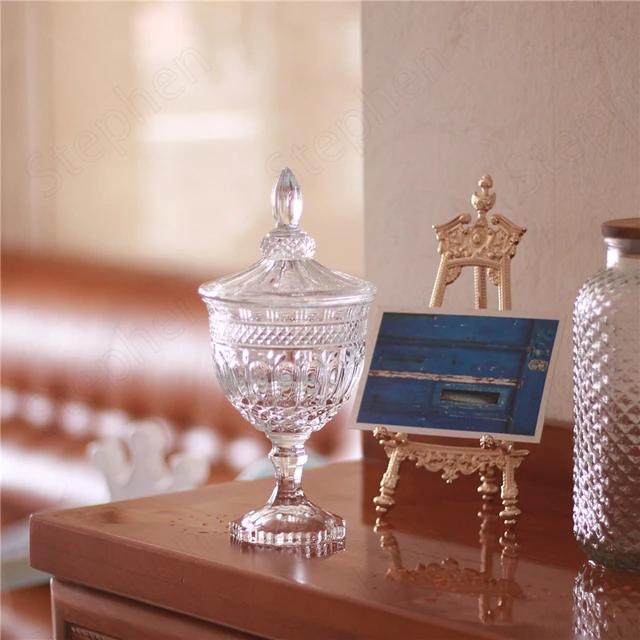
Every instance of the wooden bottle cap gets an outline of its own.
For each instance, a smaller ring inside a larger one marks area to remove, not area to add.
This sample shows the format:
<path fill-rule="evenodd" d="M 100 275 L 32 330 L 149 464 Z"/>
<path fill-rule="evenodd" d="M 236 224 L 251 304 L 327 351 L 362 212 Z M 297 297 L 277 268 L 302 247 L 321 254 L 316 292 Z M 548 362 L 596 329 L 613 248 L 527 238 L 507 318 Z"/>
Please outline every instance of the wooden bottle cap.
<path fill-rule="evenodd" d="M 640 239 L 640 217 L 631 218 L 610 220 L 602 223 L 602 235 L 606 238 L 629 239 Z"/>

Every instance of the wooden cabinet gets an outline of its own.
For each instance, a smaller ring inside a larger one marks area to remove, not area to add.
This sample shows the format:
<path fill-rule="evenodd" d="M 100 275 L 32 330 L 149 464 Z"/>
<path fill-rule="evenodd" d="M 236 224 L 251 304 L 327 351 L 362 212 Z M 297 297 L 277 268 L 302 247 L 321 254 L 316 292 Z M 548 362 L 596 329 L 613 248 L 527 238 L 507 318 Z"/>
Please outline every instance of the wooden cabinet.
<path fill-rule="evenodd" d="M 214 624 L 201 621 L 145 604 L 91 589 L 61 579 L 53 579 L 51 587 L 53 606 L 55 640 L 137 640 L 161 638 L 167 640 L 241 640 L 255 637 Z"/>

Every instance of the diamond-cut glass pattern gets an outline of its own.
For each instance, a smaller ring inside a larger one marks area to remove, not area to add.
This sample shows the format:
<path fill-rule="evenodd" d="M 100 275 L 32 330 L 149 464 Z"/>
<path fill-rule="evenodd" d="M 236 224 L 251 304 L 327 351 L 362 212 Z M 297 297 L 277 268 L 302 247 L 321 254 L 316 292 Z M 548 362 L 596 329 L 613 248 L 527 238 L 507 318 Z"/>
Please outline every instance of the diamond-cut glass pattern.
<path fill-rule="evenodd" d="M 605 268 L 590 279 L 579 292 L 574 311 L 574 415 L 575 429 L 574 452 L 574 532 L 578 541 L 591 559 L 606 565 L 640 570 L 640 267 L 640 260 L 631 260 L 628 268 Z"/>
<path fill-rule="evenodd" d="M 611 569 L 589 563 L 582 568 L 575 581 L 574 590 L 574 633 L 577 640 L 621 640 L 637 638 L 640 634 L 640 574 Z"/>
<path fill-rule="evenodd" d="M 256 346 L 291 348 L 343 346 L 363 341 L 366 336 L 366 323 L 368 307 L 337 307 L 314 310 L 308 309 L 264 309 L 260 311 L 243 308 L 224 307 L 219 305 L 210 309 L 210 331 L 212 344 L 235 347 Z"/>
<path fill-rule="evenodd" d="M 323 325 L 310 325 L 306 326 L 294 325 L 276 327 L 272 325 L 267 327 L 258 325 L 244 324 L 221 326 L 217 325 L 212 333 L 212 341 L 217 344 L 238 346 L 249 345 L 261 345 L 275 347 L 303 347 L 313 343 L 317 345 L 337 345 L 356 342 L 364 337 L 361 323 L 354 322 L 345 324 Z"/>
<path fill-rule="evenodd" d="M 260 246 L 261 252 L 266 259 L 273 260 L 291 260 L 309 258 L 313 257 L 315 250 L 315 241 L 304 232 L 299 232 L 298 234 L 284 237 L 273 234 L 267 235 L 262 241 Z"/>

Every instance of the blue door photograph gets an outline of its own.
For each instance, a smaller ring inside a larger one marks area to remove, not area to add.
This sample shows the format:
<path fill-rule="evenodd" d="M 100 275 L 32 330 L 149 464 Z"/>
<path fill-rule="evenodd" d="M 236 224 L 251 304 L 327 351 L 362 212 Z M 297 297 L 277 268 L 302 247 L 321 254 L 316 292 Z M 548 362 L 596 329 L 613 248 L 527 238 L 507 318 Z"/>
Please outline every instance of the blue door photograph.
<path fill-rule="evenodd" d="M 495 434 L 535 440 L 540 411 L 559 325 L 558 319 L 517 318 L 508 316 L 454 315 L 438 313 L 408 313 L 386 312 L 382 316 L 363 390 L 357 417 L 358 427 L 374 429 L 378 425 L 414 431 L 438 430 L 452 435 Z"/>

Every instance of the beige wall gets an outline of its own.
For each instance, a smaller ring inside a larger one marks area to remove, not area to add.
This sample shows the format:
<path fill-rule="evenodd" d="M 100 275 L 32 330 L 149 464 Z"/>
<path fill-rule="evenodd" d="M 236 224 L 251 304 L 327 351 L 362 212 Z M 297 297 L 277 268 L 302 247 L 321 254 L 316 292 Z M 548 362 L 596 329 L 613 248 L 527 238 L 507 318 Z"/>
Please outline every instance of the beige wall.
<path fill-rule="evenodd" d="M 39 149 L 49 147 L 52 143 L 51 82 L 50 69 L 50 40 L 48 36 L 50 17 L 48 4 L 19 2 L 9 2 L 1 4 L 2 30 L 1 52 L 2 70 L 2 90 L 1 94 L 2 120 L 1 132 L 2 148 L 1 204 L 2 210 L 2 244 L 37 250 L 46 248 L 55 236 L 55 212 L 53 200 L 43 200 L 41 188 L 28 172 L 28 164 Z"/>
<path fill-rule="evenodd" d="M 363 83 L 368 100 L 364 104 L 366 273 L 379 287 L 378 303 L 406 307 L 427 306 L 438 263 L 433 225 L 472 209 L 468 199 L 482 174 L 492 174 L 498 198 L 495 211 L 528 228 L 513 265 L 514 311 L 570 315 L 573 301 L 582 282 L 603 264 L 604 251 L 599 228 L 603 220 L 640 214 L 640 3 L 472 2 L 363 3 Z M 570 318 L 547 415 L 571 419 Z M 467 308 L 472 302 L 471 280 L 453 284 L 444 303 L 450 308 Z"/>
<path fill-rule="evenodd" d="M 15 160 L 11 177 L 3 181 L 4 246 L 50 247 L 58 252 L 205 274 L 243 268 L 259 257 L 259 240 L 272 226 L 269 192 L 281 167 L 288 164 L 300 178 L 305 199 L 304 228 L 317 238 L 318 258 L 341 270 L 358 274 L 363 272 L 362 155 L 342 120 L 360 104 L 359 5 L 355 3 L 199 3 L 57 2 L 33 4 L 37 19 L 18 3 L 3 14 L 3 42 L 3 56 L 18 62 L 3 78 L 3 132 L 21 128 L 2 152 Z M 50 136 L 27 135 L 27 109 L 33 109 L 50 123 Z M 35 27 L 49 52 L 42 56 L 20 36 Z"/>

